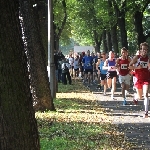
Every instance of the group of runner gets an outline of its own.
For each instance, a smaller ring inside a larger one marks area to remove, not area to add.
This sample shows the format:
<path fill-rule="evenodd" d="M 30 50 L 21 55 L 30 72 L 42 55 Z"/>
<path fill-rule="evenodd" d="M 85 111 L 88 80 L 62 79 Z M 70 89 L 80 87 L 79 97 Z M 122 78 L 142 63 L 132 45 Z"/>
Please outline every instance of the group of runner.
<path fill-rule="evenodd" d="M 123 105 L 127 105 L 127 94 L 131 85 L 130 81 L 133 77 L 133 86 L 135 90 L 134 98 L 133 100 L 134 104 L 138 105 L 138 100 L 144 98 L 144 111 L 145 109 L 144 117 L 147 118 L 148 116 L 148 112 L 149 100 L 148 95 L 150 83 L 150 59 L 148 56 L 148 51 L 149 47 L 148 43 L 145 42 L 140 44 L 140 50 L 138 50 L 136 54 L 133 58 L 129 56 L 128 51 L 124 46 L 121 50 L 121 55 L 118 57 L 116 57 L 114 52 L 112 51 L 109 52 L 108 57 L 105 52 L 99 53 L 95 56 L 91 55 L 89 50 L 86 54 L 82 59 L 82 67 L 84 71 L 83 83 L 84 82 L 88 81 L 88 86 L 89 86 L 94 83 L 93 82 L 95 77 L 95 74 L 97 74 L 97 80 L 101 85 L 102 88 L 103 86 L 103 94 L 106 95 L 107 93 L 107 89 L 111 89 L 111 99 L 113 100 L 115 99 L 114 94 L 116 90 L 116 80 L 119 79 L 119 82 L 122 88 L 121 89 L 122 96 L 123 100 Z"/>

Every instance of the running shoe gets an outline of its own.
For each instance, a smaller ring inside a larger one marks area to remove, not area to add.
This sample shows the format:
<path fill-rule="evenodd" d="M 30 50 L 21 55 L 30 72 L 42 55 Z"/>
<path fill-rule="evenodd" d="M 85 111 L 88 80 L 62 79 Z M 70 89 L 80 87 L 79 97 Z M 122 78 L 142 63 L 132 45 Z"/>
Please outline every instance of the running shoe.
<path fill-rule="evenodd" d="M 133 103 L 136 105 L 138 105 L 138 100 L 134 99 L 133 98 Z"/>
<path fill-rule="evenodd" d="M 113 95 L 111 95 L 111 100 L 115 100 L 115 99 Z"/>
<path fill-rule="evenodd" d="M 103 96 L 106 96 L 107 95 L 105 91 L 103 94 Z"/>
<path fill-rule="evenodd" d="M 144 118 L 148 118 L 148 113 L 145 113 L 143 117 Z"/>
<path fill-rule="evenodd" d="M 127 105 L 127 103 L 125 99 L 124 98 L 123 105 L 123 106 Z"/>
<path fill-rule="evenodd" d="M 133 86 L 133 91 L 136 91 L 136 87 Z"/>
<path fill-rule="evenodd" d="M 87 88 L 90 88 L 90 85 L 88 83 Z"/>
<path fill-rule="evenodd" d="M 96 80 L 95 81 L 94 79 L 93 84 L 96 84 Z"/>
<path fill-rule="evenodd" d="M 96 89 L 97 87 L 97 89 L 101 89 L 101 85 L 97 85 Z"/>

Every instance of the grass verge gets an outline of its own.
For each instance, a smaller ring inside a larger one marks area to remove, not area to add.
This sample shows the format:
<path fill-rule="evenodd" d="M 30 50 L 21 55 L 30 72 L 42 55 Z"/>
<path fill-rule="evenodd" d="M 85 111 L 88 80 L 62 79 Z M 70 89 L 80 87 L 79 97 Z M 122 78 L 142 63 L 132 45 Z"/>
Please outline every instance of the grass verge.
<path fill-rule="evenodd" d="M 47 112 L 41 113 L 37 111 L 36 116 L 38 123 L 38 128 L 40 136 L 41 150 L 98 150 L 129 150 L 131 146 L 129 143 L 124 143 L 124 134 L 118 132 L 116 127 L 111 124 L 111 120 L 105 113 L 104 109 L 97 105 L 95 98 L 92 93 L 90 93 L 88 89 L 83 86 L 81 82 L 74 82 L 73 85 L 65 85 L 59 84 L 59 90 L 54 101 L 55 107 L 57 111 L 55 112 Z"/>

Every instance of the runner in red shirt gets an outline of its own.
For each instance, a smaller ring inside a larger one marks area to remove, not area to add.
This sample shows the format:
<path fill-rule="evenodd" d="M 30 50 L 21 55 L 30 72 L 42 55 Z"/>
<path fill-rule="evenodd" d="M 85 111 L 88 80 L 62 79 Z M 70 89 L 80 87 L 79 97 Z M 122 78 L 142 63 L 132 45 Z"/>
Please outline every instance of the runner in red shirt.
<path fill-rule="evenodd" d="M 149 103 L 148 94 L 149 78 L 149 65 L 150 61 L 148 57 L 148 47 L 149 49 L 148 43 L 145 42 L 140 44 L 140 55 L 135 56 L 130 63 L 129 69 L 135 69 L 135 76 L 137 80 L 135 84 L 139 98 L 139 100 L 142 96 L 143 93 L 144 99 L 145 112 L 144 117 L 147 118 L 148 116 L 148 107 Z"/>
<path fill-rule="evenodd" d="M 130 77 L 129 70 L 131 70 L 127 67 L 129 67 L 129 63 L 131 62 L 131 59 L 128 55 L 128 51 L 124 46 L 121 50 L 121 57 L 117 59 L 116 64 L 117 69 L 118 67 L 119 77 L 119 81 L 121 85 L 122 89 L 122 96 L 124 100 L 123 101 L 123 105 L 126 105 L 127 104 L 126 99 L 126 95 L 129 89 L 130 85 Z"/>

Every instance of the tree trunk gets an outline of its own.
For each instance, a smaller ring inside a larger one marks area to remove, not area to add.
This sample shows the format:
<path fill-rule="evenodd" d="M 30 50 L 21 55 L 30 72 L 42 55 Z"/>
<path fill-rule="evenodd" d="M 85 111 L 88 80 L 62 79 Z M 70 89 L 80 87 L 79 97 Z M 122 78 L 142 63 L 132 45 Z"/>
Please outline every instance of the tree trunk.
<path fill-rule="evenodd" d="M 54 30 L 53 23 L 53 2 L 54 1 L 50 0 L 48 6 L 49 4 L 49 13 L 50 13 L 49 15 L 50 19 L 49 17 L 50 27 L 50 31 L 49 29 L 50 34 L 49 32 L 50 38 L 49 36 L 50 40 L 51 41 L 48 41 L 49 48 L 50 48 L 49 58 L 50 66 L 49 64 L 50 68 L 50 77 L 49 75 L 50 80 L 50 84 L 51 94 L 53 98 L 56 98 L 56 90 L 57 92 L 56 86 L 57 88 L 56 83 L 57 83 L 56 80 L 56 75 L 55 71 L 56 72 L 54 56 L 54 32 L 53 28 Z"/>
<path fill-rule="evenodd" d="M 100 48 L 102 40 L 102 34 L 100 35 L 95 31 L 97 30 L 93 30 L 94 37 L 95 47 L 95 52 L 100 52 Z"/>
<path fill-rule="evenodd" d="M 118 46 L 117 32 L 117 24 L 115 25 L 111 28 L 111 39 L 113 47 L 113 50 L 116 52 L 114 53 L 119 53 Z"/>
<path fill-rule="evenodd" d="M 32 96 L 30 92 L 27 65 L 27 59 L 25 55 L 23 46 L 22 37 L 19 19 L 19 0 L 13 0 L 15 1 L 9 0 L 5 1 L 1 0 L 0 3 L 0 39 L 1 43 L 0 50 L 0 64 L 1 68 L 0 79 L 0 121 L 0 150 L 40 150 L 39 137 L 38 135 L 37 124 L 35 117 L 35 113 L 33 107 L 32 100 Z"/>
<path fill-rule="evenodd" d="M 33 5 L 31 1 L 25 2 L 27 1 L 20 1 L 21 5 L 21 10 L 23 17 L 23 23 L 25 31 L 24 32 L 26 37 L 27 47 L 28 59 L 30 71 L 30 77 L 31 85 L 33 96 L 34 102 L 33 104 L 36 111 L 41 110 L 39 111 L 51 110 L 55 110 L 52 97 L 51 96 L 50 86 L 49 84 L 47 68 L 46 63 L 46 57 L 44 49 L 42 42 L 42 39 L 40 33 L 40 28 L 38 14 L 36 7 L 33 10 Z"/>
<path fill-rule="evenodd" d="M 117 15 L 118 21 L 117 20 L 118 24 L 118 25 L 120 29 L 121 41 L 121 45 L 122 47 L 126 47 L 128 49 L 127 34 L 125 21 L 126 9 L 126 1 L 127 0 L 123 1 L 121 8 L 121 9 L 120 11 L 116 3 L 114 5 L 115 10 Z"/>
<path fill-rule="evenodd" d="M 136 11 L 134 15 L 134 19 L 135 31 L 137 32 L 137 36 L 138 42 L 137 40 L 138 44 L 137 42 L 138 46 L 141 44 L 141 43 L 146 41 L 146 38 L 144 34 L 143 33 L 143 24 L 142 26 L 143 13 L 138 11 Z"/>
<path fill-rule="evenodd" d="M 42 37 L 42 41 L 44 48 L 46 56 L 46 66 L 48 66 L 47 62 L 48 58 L 48 43 L 47 45 L 48 41 L 48 31 L 47 33 L 48 29 L 48 10 L 47 3 L 44 1 L 38 0 L 37 7 L 39 16 L 39 20 L 40 28 L 41 29 L 40 32 Z"/>
<path fill-rule="evenodd" d="M 111 35 L 109 31 L 107 31 L 107 43 L 108 51 L 111 51 L 112 49 L 112 48 Z"/>
<path fill-rule="evenodd" d="M 125 26 L 125 14 L 123 14 L 124 17 L 119 18 L 118 20 L 118 24 L 120 29 L 121 39 L 121 43 L 122 47 L 126 47 L 128 49 L 127 35 L 127 32 L 125 28 L 127 28 Z"/>
<path fill-rule="evenodd" d="M 95 52 L 100 52 L 100 48 L 101 42 L 95 42 Z"/>
<path fill-rule="evenodd" d="M 103 51 L 106 52 L 108 51 L 107 44 L 106 34 L 106 30 L 103 31 L 103 37 L 102 35 L 103 41 Z"/>
<path fill-rule="evenodd" d="M 57 51 L 59 51 L 59 38 L 56 34 L 55 32 L 54 37 L 54 49 Z"/>
<path fill-rule="evenodd" d="M 107 43 L 108 47 L 109 52 L 110 51 L 114 50 L 116 53 L 118 51 L 118 47 L 117 32 L 117 22 L 115 25 L 110 19 L 110 30 L 107 34 L 107 41 L 108 45 Z M 111 1 L 110 0 L 106 1 L 108 2 L 108 13 L 110 17 L 114 18 L 114 8 L 113 3 L 115 3 L 115 1 Z"/>

